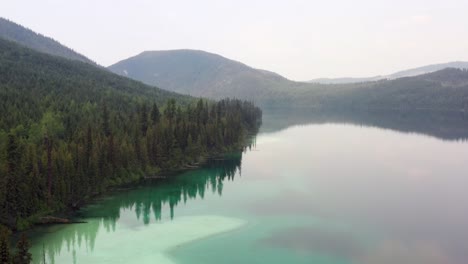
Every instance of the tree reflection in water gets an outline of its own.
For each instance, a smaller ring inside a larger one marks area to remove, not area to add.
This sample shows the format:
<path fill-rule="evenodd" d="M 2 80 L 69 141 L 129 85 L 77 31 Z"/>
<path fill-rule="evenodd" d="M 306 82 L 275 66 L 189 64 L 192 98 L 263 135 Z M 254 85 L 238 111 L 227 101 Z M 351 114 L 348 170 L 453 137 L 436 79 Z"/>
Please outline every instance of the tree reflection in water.
<path fill-rule="evenodd" d="M 219 158 L 209 160 L 202 168 L 173 175 L 163 179 L 151 180 L 145 180 L 110 194 L 95 201 L 77 213 L 77 219 L 82 219 L 87 222 L 82 224 L 60 225 L 50 226 L 39 229 L 33 235 L 33 248 L 34 263 L 43 263 L 42 259 L 37 258 L 44 254 L 42 245 L 37 245 L 34 240 L 46 240 L 48 244 L 44 245 L 48 263 L 55 263 L 55 259 L 64 249 L 73 254 L 77 248 L 85 248 L 90 251 L 94 250 L 97 235 L 102 228 L 107 232 L 114 232 L 122 213 L 126 211 L 134 211 L 137 221 L 146 225 L 150 224 L 152 218 L 157 222 L 162 220 L 162 212 L 165 207 L 169 209 L 170 219 L 174 219 L 176 208 L 180 203 L 185 203 L 192 199 L 204 199 L 206 192 L 216 193 L 221 196 L 225 182 L 234 180 L 235 176 L 241 174 L 242 151 Z M 54 239 L 43 239 L 49 233 L 55 233 Z M 251 148 L 254 141 L 246 149 Z M 60 232 L 60 236 L 56 236 L 57 232 Z"/>

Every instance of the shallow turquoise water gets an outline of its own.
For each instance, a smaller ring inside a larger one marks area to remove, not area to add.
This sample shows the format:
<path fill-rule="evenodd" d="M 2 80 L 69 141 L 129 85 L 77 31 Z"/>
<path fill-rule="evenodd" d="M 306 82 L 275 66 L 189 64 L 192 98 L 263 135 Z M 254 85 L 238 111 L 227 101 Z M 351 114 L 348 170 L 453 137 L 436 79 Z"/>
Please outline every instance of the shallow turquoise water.
<path fill-rule="evenodd" d="M 291 126 L 274 131 L 267 127 L 257 136 L 255 146 L 243 154 L 233 155 L 227 160 L 212 162 L 202 169 L 187 172 L 165 181 L 141 184 L 129 190 L 118 192 L 103 198 L 82 210 L 81 217 L 89 223 L 46 227 L 37 230 L 33 236 L 34 263 L 42 263 L 44 252 L 47 263 L 289 263 L 347 264 L 352 263 L 443 263 L 452 264 L 465 263 L 468 258 L 468 191 L 468 143 L 463 140 L 448 140 L 426 135 L 359 125 L 322 122 L 318 124 Z"/>

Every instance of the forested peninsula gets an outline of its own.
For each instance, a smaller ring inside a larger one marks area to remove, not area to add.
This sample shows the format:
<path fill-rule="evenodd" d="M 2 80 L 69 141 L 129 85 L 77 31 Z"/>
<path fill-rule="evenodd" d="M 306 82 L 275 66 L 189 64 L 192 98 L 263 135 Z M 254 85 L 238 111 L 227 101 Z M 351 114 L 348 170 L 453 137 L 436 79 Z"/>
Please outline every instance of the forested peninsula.
<path fill-rule="evenodd" d="M 262 111 L 250 102 L 233 99 L 214 101 L 200 99 L 169 92 L 118 76 L 96 66 L 41 53 L 18 45 L 12 42 L 0 39 L 0 110 L 2 114 L 0 118 L 0 223 L 15 231 L 27 228 L 41 216 L 62 210 L 79 207 L 85 201 L 109 188 L 163 172 L 196 165 L 208 157 L 242 149 L 249 134 L 256 132 L 261 122 Z"/>

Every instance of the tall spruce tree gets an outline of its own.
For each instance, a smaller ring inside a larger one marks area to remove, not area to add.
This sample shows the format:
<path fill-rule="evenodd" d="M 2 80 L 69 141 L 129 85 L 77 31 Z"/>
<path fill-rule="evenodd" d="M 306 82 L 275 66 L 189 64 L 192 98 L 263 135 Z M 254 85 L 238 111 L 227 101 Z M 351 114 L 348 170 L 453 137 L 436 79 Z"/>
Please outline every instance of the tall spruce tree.
<path fill-rule="evenodd" d="M 152 123 L 153 125 L 158 123 L 160 119 L 160 112 L 158 107 L 156 103 L 153 103 L 153 105 L 151 111 L 150 118 L 151 116 Z"/>
<path fill-rule="evenodd" d="M 29 241 L 24 233 L 23 233 L 17 243 L 16 247 L 16 251 L 13 257 L 13 264 L 30 264 L 32 260 L 32 256 L 29 250 L 31 246 Z"/>
<path fill-rule="evenodd" d="M 9 242 L 9 234 L 7 229 L 0 226 L 0 264 L 11 264 L 11 260 Z"/>

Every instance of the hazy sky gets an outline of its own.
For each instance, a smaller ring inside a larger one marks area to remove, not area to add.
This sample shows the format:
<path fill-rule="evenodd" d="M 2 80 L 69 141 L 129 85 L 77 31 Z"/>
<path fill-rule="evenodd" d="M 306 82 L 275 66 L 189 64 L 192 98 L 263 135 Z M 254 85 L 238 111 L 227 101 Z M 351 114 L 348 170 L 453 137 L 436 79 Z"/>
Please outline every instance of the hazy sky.
<path fill-rule="evenodd" d="M 253 67 L 274 71 L 294 80 L 306 80 L 319 77 L 367 76 L 392 73 L 399 70 L 428 64 L 460 60 L 468 61 L 468 0 L 323 0 L 319 1 L 309 0 L 234 0 L 230 1 L 212 0 L 165 0 L 82 0 L 78 1 L 54 0 L 0 0 L 0 15 L 55 39 L 105 66 L 147 50 L 179 49 L 184 48 L 206 50 L 245 63 Z"/>

